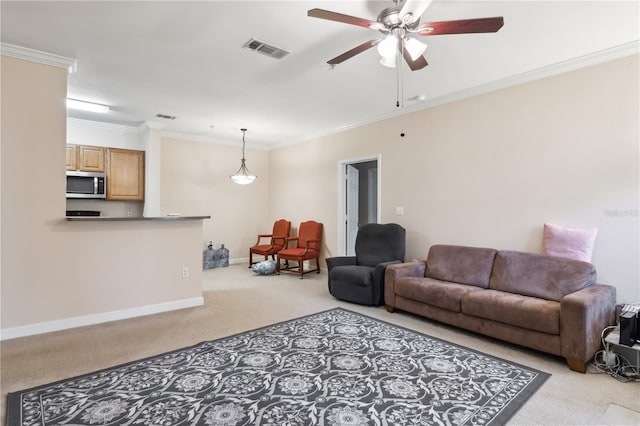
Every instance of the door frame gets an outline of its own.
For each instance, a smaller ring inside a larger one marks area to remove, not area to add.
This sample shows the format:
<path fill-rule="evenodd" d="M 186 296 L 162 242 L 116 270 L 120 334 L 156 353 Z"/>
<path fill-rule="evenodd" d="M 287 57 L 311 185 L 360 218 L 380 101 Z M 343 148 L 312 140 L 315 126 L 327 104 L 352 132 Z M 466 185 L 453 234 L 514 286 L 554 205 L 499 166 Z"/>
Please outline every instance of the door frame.
<path fill-rule="evenodd" d="M 342 160 L 339 160 L 337 166 L 337 184 L 338 188 L 337 192 L 338 196 L 337 205 L 337 255 L 342 256 L 346 255 L 345 243 L 346 239 L 345 237 L 346 229 L 345 221 L 346 201 L 346 191 L 345 187 L 346 173 L 346 166 L 350 164 L 354 164 L 371 161 L 377 161 L 377 203 L 376 222 L 381 223 L 381 178 L 382 174 L 381 169 L 381 153 L 378 154 Z"/>

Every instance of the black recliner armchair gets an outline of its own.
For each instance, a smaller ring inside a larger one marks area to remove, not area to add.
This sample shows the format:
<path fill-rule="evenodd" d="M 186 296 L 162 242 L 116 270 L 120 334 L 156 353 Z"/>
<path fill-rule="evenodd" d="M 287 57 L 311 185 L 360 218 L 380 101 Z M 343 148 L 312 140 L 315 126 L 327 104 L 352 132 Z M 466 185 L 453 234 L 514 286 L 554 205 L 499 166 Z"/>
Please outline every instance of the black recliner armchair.
<path fill-rule="evenodd" d="M 355 246 L 356 256 L 346 256 L 327 258 L 326 260 L 328 271 L 328 285 L 330 294 L 339 299 L 357 304 L 378 306 L 384 304 L 384 277 L 386 265 L 404 262 L 405 250 L 405 229 L 396 223 L 380 224 L 370 223 L 360 227 L 357 234 Z"/>

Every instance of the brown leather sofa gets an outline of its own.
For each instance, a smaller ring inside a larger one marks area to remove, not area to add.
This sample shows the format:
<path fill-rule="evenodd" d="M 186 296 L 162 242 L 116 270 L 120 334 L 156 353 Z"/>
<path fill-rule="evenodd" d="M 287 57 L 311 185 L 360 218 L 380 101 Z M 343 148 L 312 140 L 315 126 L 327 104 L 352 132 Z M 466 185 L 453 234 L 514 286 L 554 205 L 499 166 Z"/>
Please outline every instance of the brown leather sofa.
<path fill-rule="evenodd" d="M 596 284 L 596 271 L 592 264 L 563 258 L 513 251 L 500 251 L 489 248 L 443 245 L 435 245 L 430 248 L 426 261 L 388 265 L 385 275 L 385 303 L 388 312 L 398 309 L 462 328 L 565 358 L 571 370 L 585 373 L 587 364 L 601 347 L 601 330 L 615 322 L 616 289 L 612 286 Z"/>

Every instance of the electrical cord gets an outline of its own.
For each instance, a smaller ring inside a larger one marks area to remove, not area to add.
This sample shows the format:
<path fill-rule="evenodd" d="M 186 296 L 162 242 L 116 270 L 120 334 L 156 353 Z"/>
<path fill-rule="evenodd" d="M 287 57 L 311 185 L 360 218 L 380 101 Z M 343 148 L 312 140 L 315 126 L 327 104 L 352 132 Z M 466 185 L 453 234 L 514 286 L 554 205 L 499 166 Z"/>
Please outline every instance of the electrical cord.
<path fill-rule="evenodd" d="M 610 350 L 610 344 L 605 341 L 605 337 L 612 331 L 619 328 L 617 326 L 611 326 L 604 328 L 601 334 L 601 342 L 604 349 L 597 352 L 590 364 L 589 372 L 595 374 L 607 374 L 621 382 L 633 382 L 640 381 L 640 372 L 637 367 L 633 366 L 630 361 L 623 356 Z"/>

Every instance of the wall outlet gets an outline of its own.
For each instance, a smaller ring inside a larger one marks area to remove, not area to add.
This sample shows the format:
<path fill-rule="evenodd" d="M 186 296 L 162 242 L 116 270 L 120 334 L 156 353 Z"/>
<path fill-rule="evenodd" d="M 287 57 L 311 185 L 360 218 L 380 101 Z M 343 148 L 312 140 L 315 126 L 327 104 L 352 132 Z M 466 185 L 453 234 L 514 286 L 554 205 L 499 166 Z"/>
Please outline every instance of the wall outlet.
<path fill-rule="evenodd" d="M 182 277 L 184 278 L 188 278 L 189 276 L 189 268 L 187 267 L 183 267 L 182 270 Z"/>

